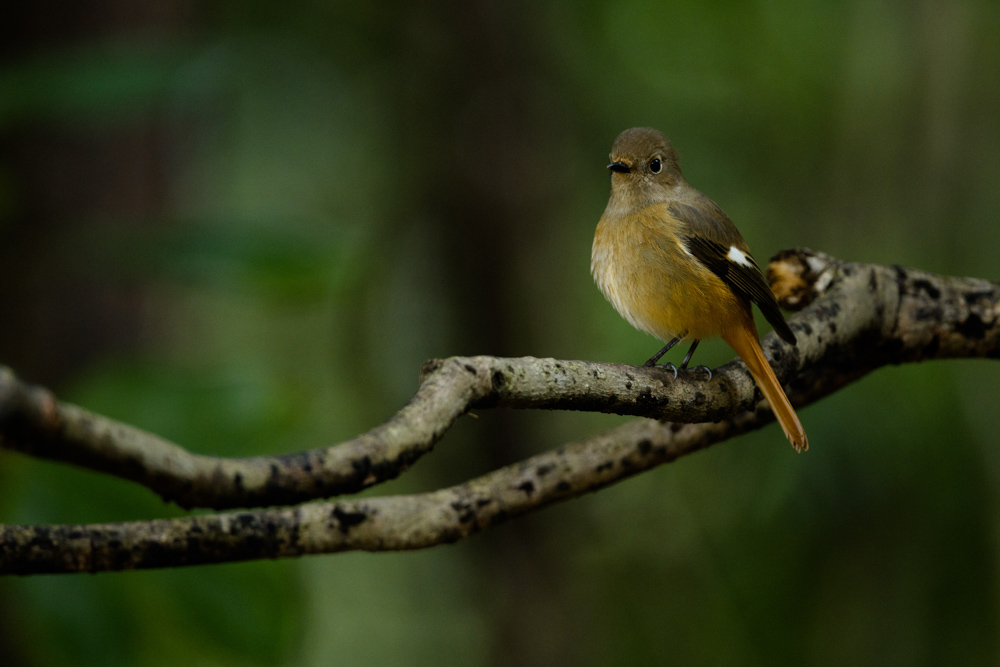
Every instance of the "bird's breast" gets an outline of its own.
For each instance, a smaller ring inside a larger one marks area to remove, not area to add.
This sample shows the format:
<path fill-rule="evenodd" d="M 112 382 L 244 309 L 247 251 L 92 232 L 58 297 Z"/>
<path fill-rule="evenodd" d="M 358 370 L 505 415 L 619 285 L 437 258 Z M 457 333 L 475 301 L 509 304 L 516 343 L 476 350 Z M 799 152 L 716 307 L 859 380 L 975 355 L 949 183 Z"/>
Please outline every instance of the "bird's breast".
<path fill-rule="evenodd" d="M 613 306 L 632 326 L 665 341 L 677 336 L 700 339 L 718 335 L 722 324 L 722 315 L 735 296 L 722 282 L 687 251 L 681 240 L 681 223 L 668 214 L 665 206 L 652 206 L 635 213 L 615 216 L 608 210 L 598 224 L 593 243 L 591 270 L 598 287 Z"/>

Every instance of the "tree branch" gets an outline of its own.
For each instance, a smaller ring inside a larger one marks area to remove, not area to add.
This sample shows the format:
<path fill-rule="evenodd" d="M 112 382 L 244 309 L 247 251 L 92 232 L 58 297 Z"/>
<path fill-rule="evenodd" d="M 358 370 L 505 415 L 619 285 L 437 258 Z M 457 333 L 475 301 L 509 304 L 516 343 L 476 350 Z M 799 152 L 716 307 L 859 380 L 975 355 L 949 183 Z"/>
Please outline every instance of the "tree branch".
<path fill-rule="evenodd" d="M 472 408 L 501 407 L 585 410 L 650 417 L 660 421 L 643 420 L 531 458 L 454 487 L 424 494 L 335 502 L 316 502 L 298 507 L 154 521 L 76 526 L 0 526 L 0 573 L 93 571 L 156 567 L 342 551 L 416 549 L 451 541 L 536 508 L 590 491 L 770 422 L 773 418 L 745 367 L 739 360 L 725 365 L 707 383 L 695 374 L 678 376 L 661 369 L 554 359 L 475 357 L 434 360 L 424 365 L 415 397 L 389 421 L 354 439 L 331 447 L 280 456 L 231 459 L 195 455 L 154 435 L 57 401 L 48 391 L 22 383 L 8 369 L 0 369 L 0 446 L 45 458 L 68 462 L 136 481 L 182 506 L 219 508 L 290 504 L 356 491 L 395 477 L 430 449 L 458 417 Z M 847 263 L 807 250 L 786 251 L 772 261 L 768 274 L 781 305 L 803 311 L 789 322 L 800 343 L 792 348 L 770 334 L 762 343 L 794 405 L 807 405 L 883 365 L 939 358 L 1000 356 L 1000 286 L 984 280 L 938 276 L 911 269 Z"/>

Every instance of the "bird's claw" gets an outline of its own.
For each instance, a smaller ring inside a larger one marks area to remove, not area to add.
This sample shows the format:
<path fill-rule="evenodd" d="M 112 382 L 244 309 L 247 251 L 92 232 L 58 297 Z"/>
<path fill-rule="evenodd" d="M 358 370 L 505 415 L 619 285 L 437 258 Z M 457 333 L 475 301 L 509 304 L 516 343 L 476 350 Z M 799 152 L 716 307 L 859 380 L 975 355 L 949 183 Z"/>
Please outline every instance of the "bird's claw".
<path fill-rule="evenodd" d="M 712 370 L 708 367 L 704 365 L 699 365 L 689 369 L 684 370 L 694 371 L 699 369 L 703 369 L 707 373 L 709 382 L 713 378 L 713 374 Z"/>
<path fill-rule="evenodd" d="M 669 370 L 673 372 L 673 378 L 675 381 L 678 377 L 678 369 L 672 362 L 667 362 L 662 364 L 655 364 L 655 367 L 664 369 Z"/>
<path fill-rule="evenodd" d="M 708 375 L 707 381 L 710 381 L 713 377 L 713 371 L 708 367 L 704 365 L 700 365 L 690 368 L 683 365 L 679 367 L 670 362 L 659 364 L 646 362 L 644 365 L 647 367 L 661 368 L 673 372 L 673 379 L 676 380 L 679 375 L 679 370 L 688 373 L 701 369 Z"/>

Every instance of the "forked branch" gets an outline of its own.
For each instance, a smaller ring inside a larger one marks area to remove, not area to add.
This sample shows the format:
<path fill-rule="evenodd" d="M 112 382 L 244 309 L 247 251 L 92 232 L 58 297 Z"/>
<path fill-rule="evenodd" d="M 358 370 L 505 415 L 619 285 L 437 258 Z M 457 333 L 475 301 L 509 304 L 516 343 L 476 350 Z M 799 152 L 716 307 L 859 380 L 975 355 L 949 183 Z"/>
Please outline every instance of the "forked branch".
<path fill-rule="evenodd" d="M 154 435 L 58 401 L 46 390 L 21 383 L 11 371 L 0 368 L 0 445 L 39 457 L 72 463 L 137 482 L 184 507 L 228 508 L 294 504 L 354 492 L 397 476 L 433 446 L 457 418 L 469 410 L 496 407 L 584 410 L 650 417 L 531 458 L 454 487 L 425 494 L 306 504 L 296 507 L 162 520 L 76 526 L 0 526 L 0 573 L 70 572 L 159 567 L 352 550 L 416 549 L 452 541 L 524 512 L 590 491 L 770 422 L 773 418 L 742 362 L 734 361 L 716 370 L 712 380 L 629 365 L 528 358 L 481 357 L 432 360 L 422 368 L 420 387 L 412 400 L 389 421 L 350 441 L 319 449 L 281 456 L 228 459 L 193 454 Z M 881 366 L 937 358 L 1000 356 L 1000 286 L 984 280 L 938 276 L 910 269 L 841 262 L 820 253 L 799 250 L 782 253 L 770 264 L 769 275 L 781 305 L 801 312 L 789 322 L 799 341 L 793 348 L 770 334 L 762 343 L 793 404 L 803 407 Z"/>

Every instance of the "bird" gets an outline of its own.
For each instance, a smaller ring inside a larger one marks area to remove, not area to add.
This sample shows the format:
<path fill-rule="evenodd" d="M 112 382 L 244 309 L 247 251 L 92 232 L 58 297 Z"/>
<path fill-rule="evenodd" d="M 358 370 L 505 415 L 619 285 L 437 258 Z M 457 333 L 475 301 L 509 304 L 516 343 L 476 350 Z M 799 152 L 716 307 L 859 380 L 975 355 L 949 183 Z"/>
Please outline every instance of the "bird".
<path fill-rule="evenodd" d="M 652 128 L 641 127 L 624 130 L 614 141 L 610 155 L 611 191 L 608 204 L 597 225 L 592 248 L 591 273 L 604 296 L 630 325 L 667 343 L 644 364 L 654 367 L 661 357 L 681 340 L 693 341 L 680 369 L 686 370 L 699 341 L 719 335 L 742 359 L 765 397 L 790 443 L 798 453 L 809 449 L 806 433 L 760 346 L 751 303 L 755 303 L 780 338 L 795 346 L 796 339 L 740 232 L 719 206 L 683 179 L 676 150 L 662 133 Z"/>

